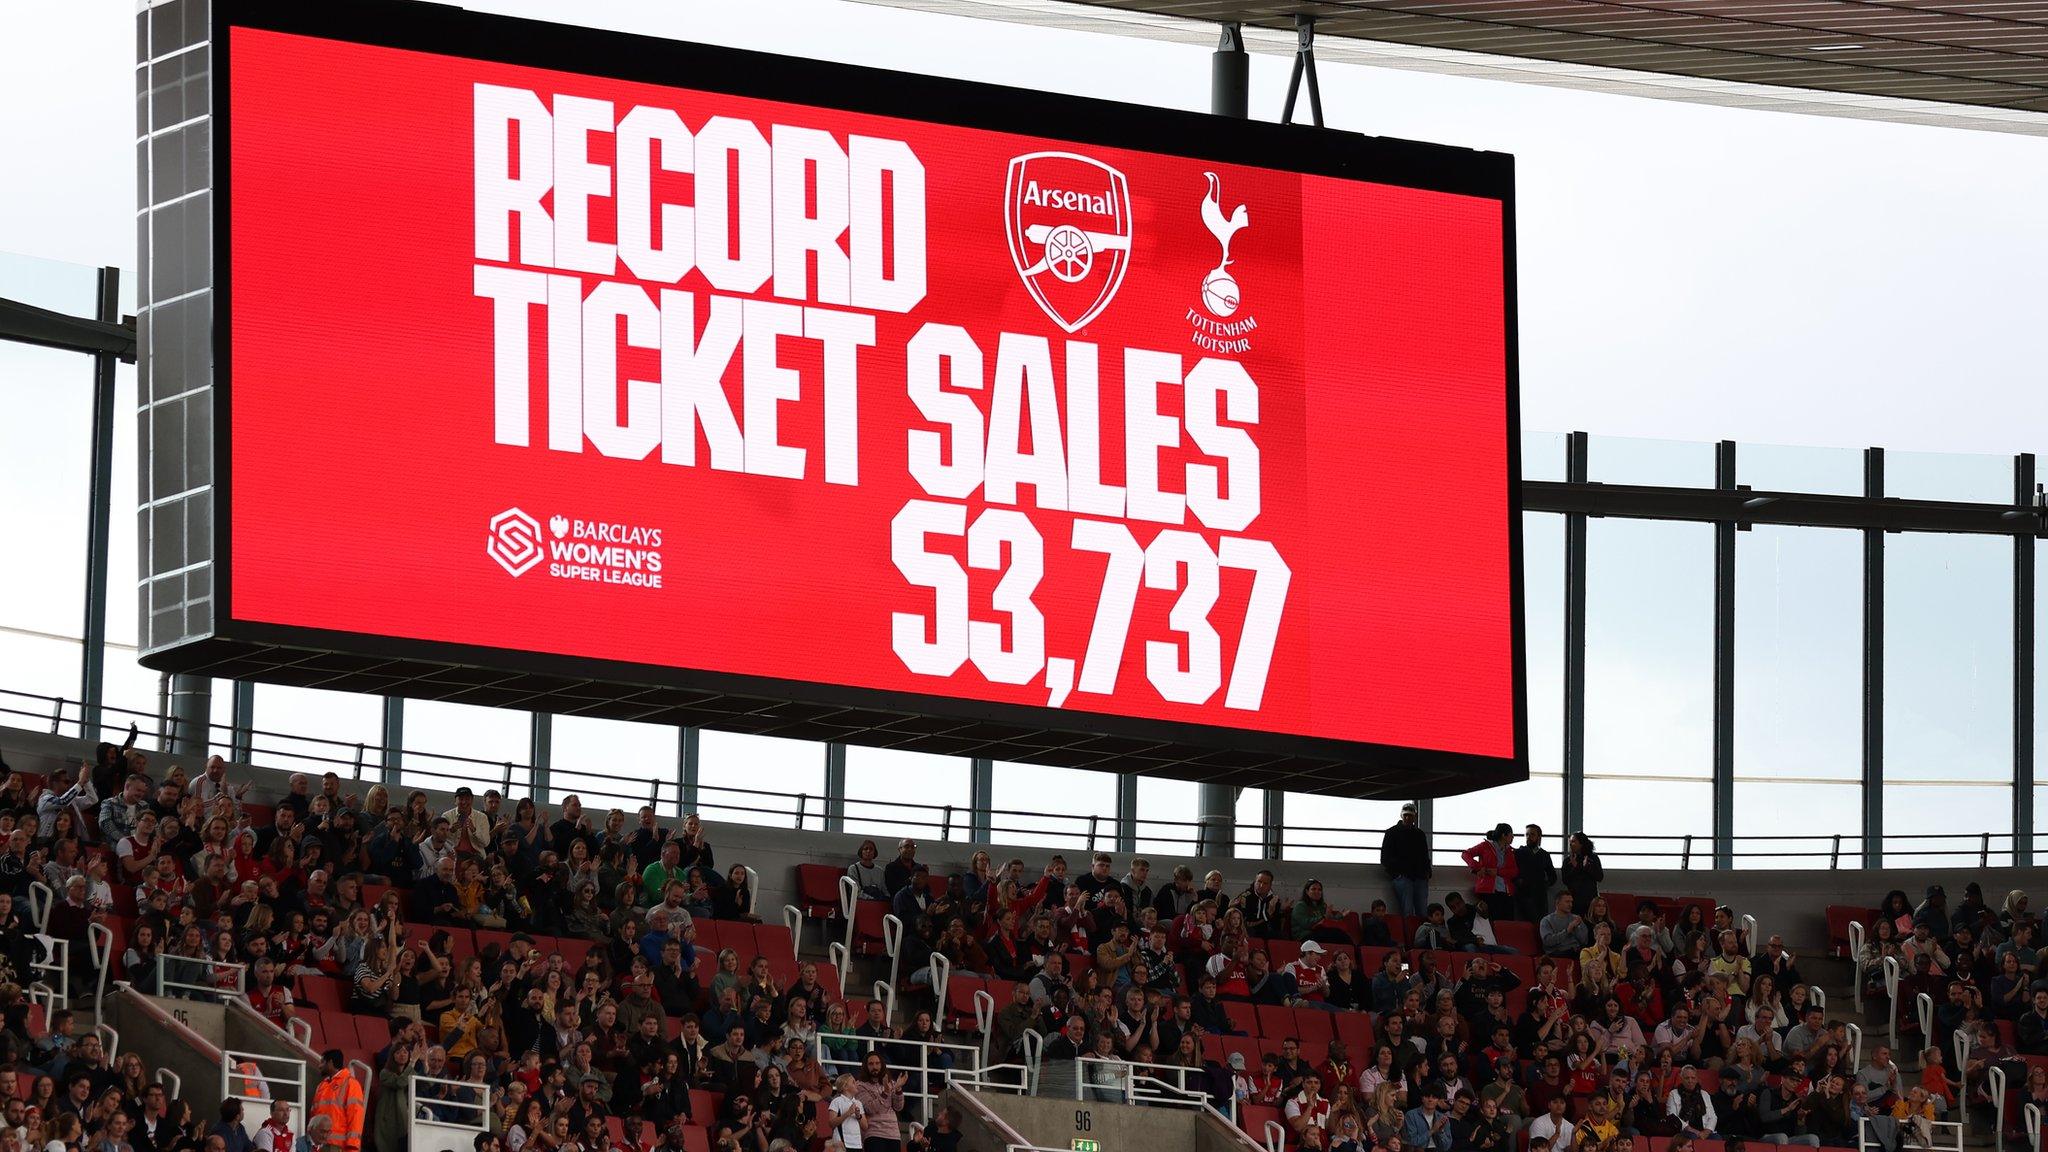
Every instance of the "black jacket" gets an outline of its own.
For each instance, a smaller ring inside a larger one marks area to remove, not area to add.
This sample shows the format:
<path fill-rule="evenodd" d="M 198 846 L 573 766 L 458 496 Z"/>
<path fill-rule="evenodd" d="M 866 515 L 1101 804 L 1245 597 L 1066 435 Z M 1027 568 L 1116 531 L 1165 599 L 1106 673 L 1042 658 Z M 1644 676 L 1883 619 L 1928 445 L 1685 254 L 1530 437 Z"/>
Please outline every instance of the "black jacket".
<path fill-rule="evenodd" d="M 1390 877 L 1428 879 L 1432 873 L 1427 837 L 1420 828 L 1399 822 L 1385 831 L 1381 848 L 1381 864 Z"/>

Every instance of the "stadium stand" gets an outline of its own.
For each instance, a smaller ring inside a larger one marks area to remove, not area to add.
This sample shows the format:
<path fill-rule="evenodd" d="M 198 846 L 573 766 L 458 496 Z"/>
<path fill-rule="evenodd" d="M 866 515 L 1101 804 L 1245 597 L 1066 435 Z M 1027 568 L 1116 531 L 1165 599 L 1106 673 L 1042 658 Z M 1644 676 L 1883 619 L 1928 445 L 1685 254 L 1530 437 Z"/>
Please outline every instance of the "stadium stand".
<path fill-rule="evenodd" d="M 857 1103 L 869 1148 L 959 1149 L 960 1116 L 939 1103 L 945 1087 L 1216 1109 L 1269 1149 L 1716 1152 L 1749 1140 L 1831 1147 L 1961 1147 L 1959 1120 L 1974 1110 L 1991 1137 L 2032 1141 L 2048 1096 L 2048 983 L 2023 892 L 1990 906 L 1974 883 L 1952 908 L 1942 888 L 1826 910 L 1830 954 L 1799 958 L 1706 892 L 1649 895 L 1605 890 L 1592 844 L 1575 845 L 1566 871 L 1506 825 L 1464 854 L 1471 871 L 1457 894 L 1407 887 L 1421 914 L 1335 907 L 1315 880 L 1283 891 L 1263 868 L 1237 889 L 1138 859 L 973 860 L 958 876 L 933 873 L 912 842 L 799 865 L 782 885 L 793 905 L 763 917 L 759 875 L 693 817 L 671 826 L 649 810 L 603 815 L 463 788 L 445 808 L 423 794 L 210 763 L 195 779 L 131 746 L 102 745 L 76 771 L 0 772 L 0 1101 L 13 1147 L 69 1152 L 231 1152 L 284 1145 L 395 1152 L 410 1145 L 410 1121 L 479 1110 L 474 1147 L 547 1152 L 834 1149 Z M 167 1087 L 133 1050 L 110 1059 L 88 1006 L 104 979 L 172 999 L 238 998 L 327 1059 L 310 1090 L 315 1144 L 280 1117 L 249 1136 L 224 1105 Z M 112 947 L 93 947 L 90 925 L 107 928 Z"/>

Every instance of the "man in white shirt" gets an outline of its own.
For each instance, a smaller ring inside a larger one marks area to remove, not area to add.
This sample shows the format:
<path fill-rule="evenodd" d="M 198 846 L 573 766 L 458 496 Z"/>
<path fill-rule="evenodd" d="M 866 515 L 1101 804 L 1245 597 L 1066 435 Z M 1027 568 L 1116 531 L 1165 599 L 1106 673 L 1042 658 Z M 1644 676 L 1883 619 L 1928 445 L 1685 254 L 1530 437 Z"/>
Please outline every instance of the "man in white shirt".
<path fill-rule="evenodd" d="M 1568 1099 L 1565 1094 L 1559 1093 L 1550 1097 L 1547 1113 L 1533 1121 L 1528 1130 L 1531 1141 L 1538 1139 L 1548 1140 L 1553 1148 L 1566 1148 L 1572 1146 L 1575 1126 L 1565 1115 Z"/>
<path fill-rule="evenodd" d="M 1297 1136 L 1307 1127 L 1325 1127 L 1331 1103 L 1320 1096 L 1321 1077 L 1311 1072 L 1303 1079 L 1301 1091 L 1287 1101 L 1284 1112 L 1288 1126 Z"/>
<path fill-rule="evenodd" d="M 863 1130 L 866 1125 L 865 1110 L 855 1095 L 855 1077 L 850 1073 L 843 1073 L 835 1081 L 836 1094 L 828 1105 L 834 1123 L 833 1134 L 848 1152 L 864 1149 Z"/>

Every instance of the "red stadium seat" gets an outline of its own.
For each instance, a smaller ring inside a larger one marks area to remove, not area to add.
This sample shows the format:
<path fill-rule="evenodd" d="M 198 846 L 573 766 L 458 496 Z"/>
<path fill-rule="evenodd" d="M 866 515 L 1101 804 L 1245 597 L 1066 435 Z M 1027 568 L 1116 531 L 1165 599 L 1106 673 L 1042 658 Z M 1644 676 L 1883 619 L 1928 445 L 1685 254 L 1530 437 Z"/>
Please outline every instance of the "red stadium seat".
<path fill-rule="evenodd" d="M 390 1031 L 388 1019 L 380 1016 L 364 1015 L 357 1015 L 352 1018 L 360 1046 L 374 1053 L 390 1044 Z"/>
<path fill-rule="evenodd" d="M 975 1019 L 974 994 L 986 987 L 986 981 L 983 977 L 954 975 L 948 983 L 945 1028 L 956 1030 L 968 1030 L 973 1028 Z M 1007 1003 L 996 1004 L 997 1011 L 1007 1007 Z"/>
<path fill-rule="evenodd" d="M 798 864 L 797 869 L 799 903 L 807 917 L 837 919 L 840 913 L 839 877 L 845 874 L 844 870 L 830 865 L 814 864 Z"/>
<path fill-rule="evenodd" d="M 1284 1006 L 1272 1005 L 1257 1005 L 1256 1009 L 1258 1024 L 1257 1034 L 1265 1039 L 1279 1040 L 1296 1035 L 1293 1010 Z"/>
<path fill-rule="evenodd" d="M 1274 940 L 1266 942 L 1265 948 L 1274 968 L 1277 969 L 1298 959 L 1301 952 L 1299 943 L 1289 940 Z"/>
<path fill-rule="evenodd" d="M 1285 1127 L 1282 1110 L 1274 1107 L 1248 1104 L 1240 1111 L 1240 1124 L 1255 1141 L 1263 1144 L 1268 1123 L 1278 1123 L 1284 1133 Z M 1295 1147 L 1291 1132 L 1283 1135 L 1282 1149 Z"/>
<path fill-rule="evenodd" d="M 855 906 L 851 950 L 854 955 L 867 956 L 886 955 L 883 936 L 883 921 L 890 911 L 889 904 L 878 900 L 859 900 Z"/>
<path fill-rule="evenodd" d="M 1370 1016 L 1364 1012 L 1353 1011 L 1334 1013 L 1332 1023 L 1338 1038 L 1344 1041 L 1349 1055 L 1353 1063 L 1361 1067 L 1369 1063 L 1374 1050 L 1373 1035 Z"/>
<path fill-rule="evenodd" d="M 1867 926 L 1876 920 L 1878 910 L 1862 906 L 1828 905 L 1825 912 L 1829 939 L 1830 955 L 1845 957 L 1849 955 L 1849 926 L 1853 923 L 1861 923 Z"/>
<path fill-rule="evenodd" d="M 1212 1035 L 1204 1035 L 1201 1039 L 1202 1054 L 1204 1061 L 1222 1064 L 1227 1061 L 1228 1052 L 1224 1046 L 1224 1038 Z"/>
<path fill-rule="evenodd" d="M 685 1152 L 710 1152 L 709 1138 L 706 1128 L 694 1126 L 686 1126 L 683 1130 Z"/>
<path fill-rule="evenodd" d="M 572 974 L 580 970 L 588 953 L 593 949 L 594 945 L 591 941 L 577 937 L 561 937 L 555 939 L 554 946 L 562 955 Z"/>
<path fill-rule="evenodd" d="M 319 1022 L 319 1031 L 326 1047 L 352 1048 L 361 1045 L 360 1037 L 355 1025 L 355 1018 L 344 1012 L 322 1010 L 314 1015 Z"/>
<path fill-rule="evenodd" d="M 1336 1037 L 1333 1018 L 1335 1013 L 1313 1008 L 1292 1009 L 1294 1024 L 1294 1035 L 1300 1038 L 1304 1045 L 1317 1044 L 1326 1047 L 1330 1041 Z"/>
<path fill-rule="evenodd" d="M 711 950 L 714 954 L 730 946 L 740 955 L 743 971 L 751 960 L 753 953 L 751 933 L 745 933 L 744 941 L 726 939 L 728 930 L 735 927 L 745 929 L 746 925 L 720 922 L 704 917 L 697 917 L 692 919 L 696 934 L 695 943 L 697 947 Z"/>
<path fill-rule="evenodd" d="M 1235 1028 L 1246 1035 L 1256 1037 L 1261 1036 L 1261 1025 L 1259 1015 L 1256 1008 L 1248 1002 L 1231 1000 L 1222 1002 L 1222 1007 Z"/>
<path fill-rule="evenodd" d="M 760 954 L 773 957 L 795 957 L 795 945 L 788 926 L 784 924 L 761 924 L 754 926 L 753 932 L 757 948 Z"/>
<path fill-rule="evenodd" d="M 1540 939 L 1535 926 L 1523 921 L 1504 920 L 1491 922 L 1499 945 L 1515 949 L 1518 956 L 1533 957 L 1541 954 Z"/>
<path fill-rule="evenodd" d="M 299 978 L 299 1000 L 322 1012 L 342 1013 L 344 1009 L 343 987 L 340 980 L 333 977 L 308 975 Z"/>
<path fill-rule="evenodd" d="M 690 1109 L 693 1123 L 704 1125 L 715 1122 L 723 1105 L 723 1094 L 701 1089 L 691 1089 L 690 1094 Z"/>

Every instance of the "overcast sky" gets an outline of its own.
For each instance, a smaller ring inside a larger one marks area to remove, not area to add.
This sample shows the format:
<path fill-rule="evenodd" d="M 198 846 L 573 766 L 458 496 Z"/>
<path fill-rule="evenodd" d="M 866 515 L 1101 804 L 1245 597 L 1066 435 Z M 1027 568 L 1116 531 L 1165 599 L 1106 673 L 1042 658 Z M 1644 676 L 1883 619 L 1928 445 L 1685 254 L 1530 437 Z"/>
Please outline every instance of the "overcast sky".
<path fill-rule="evenodd" d="M 1710 107 L 1355 66 L 1325 65 L 1321 83 L 1333 127 L 1513 152 L 1518 158 L 1524 427 L 1615 435 L 1996 453 L 2048 449 L 2048 401 L 2039 354 L 2047 247 L 2048 139 Z M 1209 60 L 1201 48 L 921 14 L 836 0 L 577 0 L 490 0 L 468 6 L 685 39 L 1185 108 L 1206 108 Z M 17 47 L 0 73 L 1 249 L 87 264 L 133 265 L 132 4 L 119 0 L 8 5 L 0 14 L 0 35 Z M 1277 119 L 1288 61 L 1254 56 L 1253 115 Z"/>

